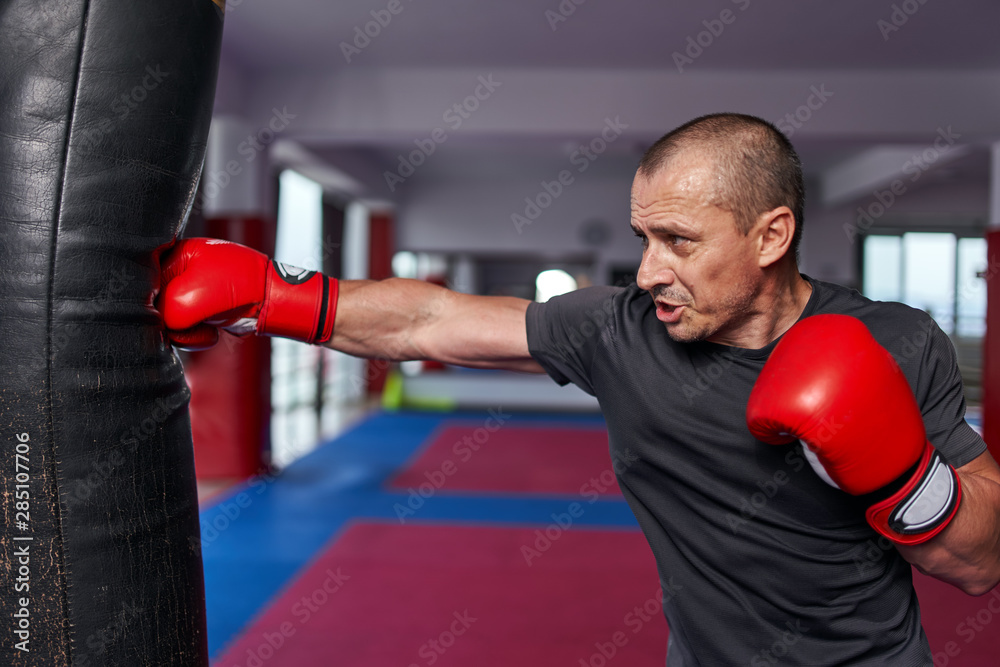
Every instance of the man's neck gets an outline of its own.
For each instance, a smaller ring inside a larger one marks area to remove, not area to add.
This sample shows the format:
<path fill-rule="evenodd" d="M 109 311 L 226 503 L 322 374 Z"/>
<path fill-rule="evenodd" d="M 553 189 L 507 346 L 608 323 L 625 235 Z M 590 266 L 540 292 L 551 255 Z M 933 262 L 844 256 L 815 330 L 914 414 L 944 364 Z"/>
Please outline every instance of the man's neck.
<path fill-rule="evenodd" d="M 755 300 L 751 311 L 736 330 L 708 339 L 713 342 L 749 349 L 761 349 L 784 334 L 799 318 L 807 305 L 813 289 L 812 284 L 801 276 L 796 267 L 792 267 L 781 275 L 764 283 L 762 291 Z"/>

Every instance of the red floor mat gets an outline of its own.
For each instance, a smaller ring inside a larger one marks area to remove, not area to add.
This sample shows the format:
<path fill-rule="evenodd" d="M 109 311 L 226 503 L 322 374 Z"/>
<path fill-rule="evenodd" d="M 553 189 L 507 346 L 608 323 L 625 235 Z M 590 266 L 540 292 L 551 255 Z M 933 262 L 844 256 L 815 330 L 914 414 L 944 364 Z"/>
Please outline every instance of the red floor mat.
<path fill-rule="evenodd" d="M 389 483 L 390 488 L 404 489 L 417 488 L 422 484 L 430 484 L 444 492 L 456 491 L 501 492 L 621 495 L 614 478 L 606 431 L 602 428 L 524 428 L 505 426 L 491 433 L 483 427 L 451 426 L 439 431 L 433 441 L 419 453 L 411 464 Z"/>
<path fill-rule="evenodd" d="M 921 604 L 922 622 L 934 655 L 934 667 L 984 667 L 1000 665 L 1000 586 L 985 596 L 976 597 L 968 596 L 947 583 L 922 575 L 914 569 L 914 585 Z"/>
<path fill-rule="evenodd" d="M 248 628 L 216 665 L 227 667 L 294 667 L 335 665 L 339 667 L 408 667 L 430 665 L 441 667 L 491 667 L 606 664 L 613 655 L 615 664 L 637 667 L 664 665 L 667 630 L 660 607 L 659 589 L 653 558 L 640 532 L 550 529 L 553 539 L 547 548 L 533 528 L 506 529 L 425 525 L 357 524 L 350 528 Z"/>

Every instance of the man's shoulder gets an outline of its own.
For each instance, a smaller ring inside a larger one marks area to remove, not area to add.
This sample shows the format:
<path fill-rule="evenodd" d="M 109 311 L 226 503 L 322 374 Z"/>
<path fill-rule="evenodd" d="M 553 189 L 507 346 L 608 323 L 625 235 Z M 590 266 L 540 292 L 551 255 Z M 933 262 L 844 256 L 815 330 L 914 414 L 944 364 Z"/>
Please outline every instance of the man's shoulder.
<path fill-rule="evenodd" d="M 562 311 L 582 310 L 583 311 L 602 310 L 609 313 L 613 311 L 629 310 L 651 306 L 651 302 L 646 292 L 637 287 L 635 283 L 623 286 L 619 285 L 611 286 L 591 286 L 582 288 L 554 297 L 547 302 Z"/>
<path fill-rule="evenodd" d="M 901 365 L 920 358 L 928 345 L 934 346 L 942 343 L 947 337 L 930 314 L 923 310 L 896 301 L 877 301 L 866 297 L 854 289 L 833 283 L 811 280 L 820 297 L 814 314 L 829 313 L 849 315 L 857 318 L 865 324 L 874 338 L 894 356 Z"/>
<path fill-rule="evenodd" d="M 810 279 L 818 294 L 818 301 L 815 314 L 828 313 L 851 315 L 863 321 L 870 329 L 887 327 L 891 329 L 905 328 L 921 325 L 934 320 L 927 312 L 903 303 L 892 301 L 879 301 L 868 298 L 855 289 L 834 283 Z"/>

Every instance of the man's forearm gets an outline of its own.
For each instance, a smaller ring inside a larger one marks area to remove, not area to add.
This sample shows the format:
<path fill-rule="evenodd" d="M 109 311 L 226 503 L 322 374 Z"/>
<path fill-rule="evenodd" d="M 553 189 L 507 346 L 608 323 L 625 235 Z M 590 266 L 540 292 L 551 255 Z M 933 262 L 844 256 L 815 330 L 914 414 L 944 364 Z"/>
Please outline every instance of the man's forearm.
<path fill-rule="evenodd" d="M 531 357 L 528 347 L 525 316 L 529 301 L 512 297 L 466 295 L 418 280 L 395 278 L 381 281 L 341 281 L 333 336 L 327 347 L 356 356 L 394 361 L 429 359 L 469 367 L 503 369 L 539 373 L 544 371 Z"/>
<path fill-rule="evenodd" d="M 975 473 L 959 471 L 963 495 L 961 507 L 953 520 L 942 533 L 924 544 L 897 547 L 904 558 L 924 573 L 952 584 L 972 595 L 980 595 L 989 592 L 1000 580 L 1000 483 Z"/>
<path fill-rule="evenodd" d="M 333 338 L 325 346 L 356 356 L 397 361 L 429 358 L 427 350 L 421 348 L 418 335 L 422 328 L 428 326 L 445 312 L 456 295 L 445 288 L 424 281 L 397 278 L 380 281 L 364 280 L 341 281 Z"/>

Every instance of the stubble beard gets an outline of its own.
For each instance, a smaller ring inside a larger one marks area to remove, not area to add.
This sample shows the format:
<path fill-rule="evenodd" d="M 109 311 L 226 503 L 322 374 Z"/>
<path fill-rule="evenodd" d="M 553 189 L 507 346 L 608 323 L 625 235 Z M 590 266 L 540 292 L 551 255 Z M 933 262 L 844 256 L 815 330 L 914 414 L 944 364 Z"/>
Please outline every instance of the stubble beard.
<path fill-rule="evenodd" d="M 680 343 L 691 343 L 706 340 L 722 332 L 735 330 L 748 320 L 755 310 L 753 305 L 759 291 L 758 287 L 745 279 L 739 284 L 737 289 L 727 295 L 719 307 L 711 314 L 702 317 L 701 323 L 684 322 L 692 310 L 683 313 L 680 321 L 672 324 L 665 323 L 666 332 L 671 339 Z"/>

